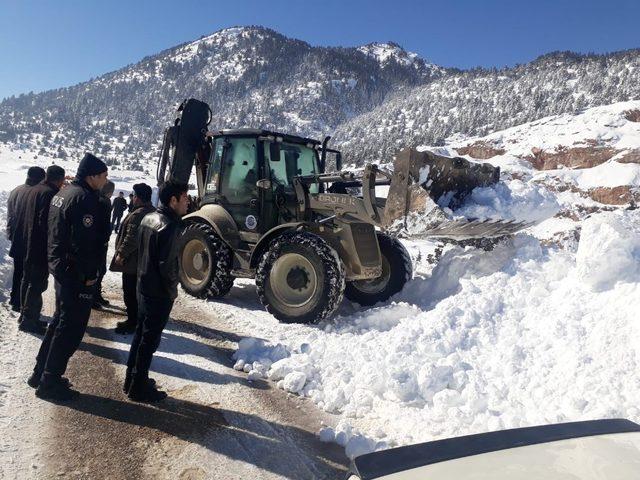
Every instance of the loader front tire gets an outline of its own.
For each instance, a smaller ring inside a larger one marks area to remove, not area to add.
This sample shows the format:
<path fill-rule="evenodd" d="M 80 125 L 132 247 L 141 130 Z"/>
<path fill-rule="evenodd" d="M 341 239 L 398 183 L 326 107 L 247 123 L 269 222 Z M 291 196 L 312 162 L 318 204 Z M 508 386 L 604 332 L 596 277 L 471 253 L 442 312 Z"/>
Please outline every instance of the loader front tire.
<path fill-rule="evenodd" d="M 345 275 L 343 265 L 334 249 L 318 236 L 307 232 L 292 232 L 284 233 L 273 240 L 268 249 L 259 262 L 256 273 L 256 285 L 259 298 L 266 310 L 280 321 L 287 323 L 316 323 L 331 316 L 342 301 L 345 285 Z"/>
<path fill-rule="evenodd" d="M 345 291 L 345 295 L 349 300 L 364 306 L 370 306 L 379 302 L 383 302 L 402 290 L 404 286 L 412 277 L 412 264 L 410 256 L 400 241 L 381 232 L 376 232 L 382 258 L 382 274 L 379 278 L 368 280 L 360 280 L 348 282 Z"/>
<path fill-rule="evenodd" d="M 227 294 L 233 285 L 234 279 L 231 273 L 233 259 L 231 250 L 221 239 L 210 225 L 202 223 L 191 223 L 185 229 L 181 237 L 179 247 L 179 276 L 182 287 L 189 294 L 198 298 L 220 298 Z"/>

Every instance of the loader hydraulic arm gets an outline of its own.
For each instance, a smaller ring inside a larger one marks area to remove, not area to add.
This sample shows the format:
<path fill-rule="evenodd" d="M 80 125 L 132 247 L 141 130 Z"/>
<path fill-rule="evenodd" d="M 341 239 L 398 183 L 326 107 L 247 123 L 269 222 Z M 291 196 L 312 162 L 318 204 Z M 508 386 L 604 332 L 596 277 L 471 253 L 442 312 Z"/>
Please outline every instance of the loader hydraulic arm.
<path fill-rule="evenodd" d="M 157 181 L 159 186 L 167 181 L 172 180 L 183 183 L 188 183 L 197 154 L 202 151 L 206 143 L 206 135 L 207 127 L 211 120 L 211 111 L 207 103 L 194 99 L 187 99 L 178 107 L 178 115 L 173 126 L 166 128 L 157 171 Z"/>

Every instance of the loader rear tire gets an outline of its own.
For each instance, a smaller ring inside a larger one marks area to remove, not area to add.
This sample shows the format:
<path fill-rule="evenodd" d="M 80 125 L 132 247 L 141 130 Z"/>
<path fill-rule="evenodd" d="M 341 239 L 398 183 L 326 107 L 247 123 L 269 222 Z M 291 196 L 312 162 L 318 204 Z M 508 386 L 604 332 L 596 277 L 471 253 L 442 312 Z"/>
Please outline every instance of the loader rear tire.
<path fill-rule="evenodd" d="M 400 241 L 381 232 L 376 232 L 382 258 L 382 276 L 376 279 L 351 281 L 346 284 L 345 295 L 349 300 L 364 306 L 370 306 L 387 300 L 392 296 L 402 290 L 404 286 L 412 277 L 412 264 L 410 256 Z"/>
<path fill-rule="evenodd" d="M 284 233 L 272 241 L 268 249 L 259 262 L 256 273 L 256 285 L 259 298 L 266 310 L 280 321 L 287 323 L 315 323 L 330 317 L 342 302 L 345 285 L 345 275 L 343 266 L 336 251 L 318 236 L 307 232 L 292 232 Z"/>
<path fill-rule="evenodd" d="M 182 287 L 189 294 L 198 298 L 220 298 L 227 294 L 233 285 L 234 279 L 231 273 L 233 259 L 231 250 L 215 232 L 211 226 L 203 223 L 191 223 L 185 229 L 180 239 L 179 252 L 179 276 Z"/>

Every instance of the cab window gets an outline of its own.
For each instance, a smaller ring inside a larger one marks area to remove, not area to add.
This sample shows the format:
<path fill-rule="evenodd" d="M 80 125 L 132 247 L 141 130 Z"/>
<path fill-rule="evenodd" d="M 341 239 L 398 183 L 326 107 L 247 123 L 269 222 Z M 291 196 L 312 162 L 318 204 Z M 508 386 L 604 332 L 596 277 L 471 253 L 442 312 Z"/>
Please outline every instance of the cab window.
<path fill-rule="evenodd" d="M 256 138 L 230 138 L 224 155 L 222 159 L 222 179 L 220 187 L 220 193 L 224 196 L 226 201 L 233 204 L 244 204 L 249 202 L 252 198 L 256 198 L 258 194 L 256 183 L 259 178 L 256 150 Z"/>
<path fill-rule="evenodd" d="M 275 189 L 279 186 L 287 190 L 293 190 L 292 180 L 294 176 L 315 174 L 319 173 L 317 165 L 316 151 L 304 145 L 288 143 L 280 143 L 280 160 L 272 159 L 270 153 L 269 143 L 265 142 L 264 147 L 264 154 L 269 166 L 271 180 Z M 318 184 L 312 184 L 308 187 L 311 193 L 318 193 Z"/>
<path fill-rule="evenodd" d="M 212 163 L 210 168 L 208 170 L 208 176 L 206 186 L 206 194 L 214 194 L 218 192 L 218 187 L 220 166 L 222 159 L 224 144 L 224 140 L 220 138 L 215 141 L 213 148 L 213 154 L 211 159 Z"/>

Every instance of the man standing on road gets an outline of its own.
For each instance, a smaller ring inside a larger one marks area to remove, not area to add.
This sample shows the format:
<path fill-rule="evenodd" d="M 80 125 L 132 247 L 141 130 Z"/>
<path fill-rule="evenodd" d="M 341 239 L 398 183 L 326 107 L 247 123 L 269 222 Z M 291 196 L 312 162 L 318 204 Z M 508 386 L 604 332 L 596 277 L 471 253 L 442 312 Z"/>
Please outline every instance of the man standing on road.
<path fill-rule="evenodd" d="M 127 312 L 127 320 L 117 324 L 115 332 L 119 334 L 130 334 L 135 331 L 137 324 L 138 309 L 137 294 L 138 246 L 138 235 L 140 224 L 145 216 L 155 210 L 151 203 L 152 189 L 149 185 L 142 183 L 133 186 L 134 195 L 133 199 L 134 209 L 124 220 L 116 238 L 115 255 L 111 265 L 111 271 L 122 271 L 122 284 L 124 301 Z"/>
<path fill-rule="evenodd" d="M 109 303 L 102 294 L 102 282 L 107 268 L 106 264 L 107 260 L 108 245 L 111 235 L 111 212 L 112 208 L 111 199 L 116 185 L 112 181 L 107 181 L 100 191 L 98 200 L 100 207 L 100 214 L 96 217 L 97 225 L 97 229 L 100 245 L 99 253 L 100 257 L 100 261 L 98 278 L 96 282 L 95 295 L 92 308 L 99 309 L 109 305 Z"/>
<path fill-rule="evenodd" d="M 57 314 L 48 328 L 37 356 L 34 371 L 28 382 L 31 387 L 37 387 L 36 394 L 39 398 L 63 401 L 75 398 L 80 394 L 71 389 L 68 381 L 63 376 L 69 360 L 80 344 L 88 323 L 99 265 L 99 259 L 96 250 L 98 239 L 96 217 L 99 213 L 98 192 L 107 181 L 107 167 L 104 162 L 88 152 L 79 164 L 75 180 L 52 198 L 48 221 L 48 253 L 49 271 L 55 278 L 56 308 Z"/>
<path fill-rule="evenodd" d="M 149 379 L 148 375 L 153 355 L 159 346 L 162 332 L 168 320 L 174 301 L 177 296 L 178 272 L 178 254 L 177 250 L 178 238 L 182 231 L 182 223 L 181 218 L 186 212 L 188 204 L 188 185 L 169 181 L 162 186 L 159 193 L 161 205 L 156 211 L 145 216 L 140 226 L 138 249 L 138 300 L 139 306 L 138 321 L 128 360 L 124 389 L 131 400 L 142 402 L 155 402 L 166 398 L 166 393 L 157 389 L 154 381 Z"/>
<path fill-rule="evenodd" d="M 42 181 L 45 177 L 45 171 L 41 167 L 33 166 L 28 169 L 26 182 L 12 190 L 8 198 L 7 211 L 7 237 L 11 243 L 9 254 L 13 259 L 14 263 L 13 279 L 10 300 L 13 311 L 20 312 L 21 308 L 20 294 L 23 271 L 24 243 L 23 233 L 24 231 L 24 218 L 25 214 L 24 197 L 32 187 Z"/>
<path fill-rule="evenodd" d="M 133 211 L 134 209 L 134 203 L 133 199 L 134 195 L 133 193 L 130 193 L 129 196 L 128 211 L 129 213 Z"/>
<path fill-rule="evenodd" d="M 118 196 L 114 199 L 113 204 L 113 215 L 111 227 L 117 234 L 120 227 L 120 223 L 123 215 L 127 208 L 127 203 L 124 197 L 124 193 L 121 191 Z"/>
<path fill-rule="evenodd" d="M 47 324 L 40 320 L 43 302 L 42 295 L 47 288 L 49 273 L 47 259 L 47 248 L 48 218 L 51 200 L 60 190 L 65 180 L 65 170 L 57 165 L 52 165 L 47 168 L 45 180 L 30 189 L 25 197 L 24 202 L 26 214 L 24 270 L 21 288 L 21 301 L 22 307 L 19 322 L 19 330 L 44 335 Z"/>

